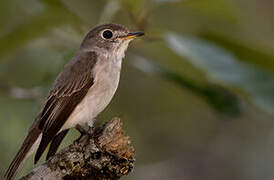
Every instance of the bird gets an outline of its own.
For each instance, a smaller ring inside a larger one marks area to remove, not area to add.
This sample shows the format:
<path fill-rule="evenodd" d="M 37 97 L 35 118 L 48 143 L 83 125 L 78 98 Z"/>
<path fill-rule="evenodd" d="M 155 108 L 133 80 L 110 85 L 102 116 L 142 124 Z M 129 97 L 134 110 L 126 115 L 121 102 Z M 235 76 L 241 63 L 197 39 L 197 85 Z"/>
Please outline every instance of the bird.
<path fill-rule="evenodd" d="M 21 147 L 13 159 L 4 176 L 6 180 L 12 180 L 25 159 L 26 159 L 36 151 L 34 159 L 34 164 L 36 164 L 50 143 L 50 147 L 46 159 L 48 159 L 55 154 L 61 142 L 71 128 L 75 128 L 82 133 L 83 125 L 87 124 L 92 127 L 96 117 L 103 111 L 110 102 L 114 95 L 118 87 L 123 58 L 128 47 L 129 42 L 137 37 L 145 35 L 143 31 L 130 32 L 127 28 L 122 25 L 110 23 L 96 26 L 87 33 L 82 42 L 79 48 L 57 77 L 40 111 L 29 129 Z"/>

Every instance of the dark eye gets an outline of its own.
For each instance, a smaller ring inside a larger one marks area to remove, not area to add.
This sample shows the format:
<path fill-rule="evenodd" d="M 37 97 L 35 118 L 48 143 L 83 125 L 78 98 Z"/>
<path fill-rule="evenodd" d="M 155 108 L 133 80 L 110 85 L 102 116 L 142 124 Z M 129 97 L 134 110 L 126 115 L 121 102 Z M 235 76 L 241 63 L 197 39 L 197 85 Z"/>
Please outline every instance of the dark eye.
<path fill-rule="evenodd" d="M 108 39 L 112 38 L 113 36 L 113 35 L 112 31 L 108 30 L 105 30 L 102 34 L 103 38 Z"/>

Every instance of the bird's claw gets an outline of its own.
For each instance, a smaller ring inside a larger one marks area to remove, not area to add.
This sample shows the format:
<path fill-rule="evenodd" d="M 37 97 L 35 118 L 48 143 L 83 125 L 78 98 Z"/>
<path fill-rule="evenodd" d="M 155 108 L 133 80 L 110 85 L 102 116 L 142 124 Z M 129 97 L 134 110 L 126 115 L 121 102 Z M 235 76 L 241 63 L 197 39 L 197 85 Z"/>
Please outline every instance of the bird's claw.
<path fill-rule="evenodd" d="M 74 127 L 77 128 L 75 129 L 79 131 L 81 135 L 85 135 L 88 134 L 88 131 L 84 128 L 78 124 Z"/>
<path fill-rule="evenodd" d="M 78 124 L 75 126 L 76 130 L 80 132 L 80 137 L 75 140 L 75 141 L 79 141 L 83 136 L 87 135 L 89 138 L 92 137 L 93 131 L 94 133 L 94 128 L 93 127 L 89 127 L 89 129 L 87 130 Z"/>

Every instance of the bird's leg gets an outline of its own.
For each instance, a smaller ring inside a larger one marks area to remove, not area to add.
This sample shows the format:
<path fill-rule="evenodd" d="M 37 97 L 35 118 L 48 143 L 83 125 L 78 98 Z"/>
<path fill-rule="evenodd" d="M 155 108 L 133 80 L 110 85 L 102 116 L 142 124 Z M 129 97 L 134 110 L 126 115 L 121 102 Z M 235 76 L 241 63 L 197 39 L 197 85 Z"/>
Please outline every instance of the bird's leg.
<path fill-rule="evenodd" d="M 84 135 L 88 135 L 89 137 L 89 134 L 87 130 L 80 125 L 78 123 L 75 127 L 75 129 L 79 131 L 80 133 L 79 139 L 78 137 L 75 141 L 75 142 L 79 141 Z"/>
<path fill-rule="evenodd" d="M 79 142 L 80 139 L 84 136 L 88 136 L 88 140 L 89 139 L 91 138 L 94 131 L 93 132 L 93 127 L 89 127 L 89 129 L 87 130 L 80 125 L 78 123 L 75 127 L 77 131 L 78 130 L 80 133 L 80 137 L 75 140 L 74 142 Z M 86 141 L 85 143 L 85 147 L 87 145 L 89 141 Z"/>
<path fill-rule="evenodd" d="M 76 130 L 78 130 L 80 132 L 81 136 L 86 135 L 84 134 L 88 134 L 88 131 L 78 124 L 75 126 Z"/>
<path fill-rule="evenodd" d="M 89 127 L 88 132 L 91 136 L 92 135 L 94 131 L 94 126 L 93 125 L 95 121 L 95 119 L 94 119 L 90 121 L 89 120 L 88 125 Z"/>
<path fill-rule="evenodd" d="M 84 135 L 86 135 L 90 137 L 91 137 L 94 131 L 93 122 L 95 121 L 92 121 L 88 122 L 89 129 L 87 130 L 80 125 L 78 123 L 75 127 L 75 129 L 79 131 L 81 135 L 80 136 L 76 141 L 80 140 Z"/>

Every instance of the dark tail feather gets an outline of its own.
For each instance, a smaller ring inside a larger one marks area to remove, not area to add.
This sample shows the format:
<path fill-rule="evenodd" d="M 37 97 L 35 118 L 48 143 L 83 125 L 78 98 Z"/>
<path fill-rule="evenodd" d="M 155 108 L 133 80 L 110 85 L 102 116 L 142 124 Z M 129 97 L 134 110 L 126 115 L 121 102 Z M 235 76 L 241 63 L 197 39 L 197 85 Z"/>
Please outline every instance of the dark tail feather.
<path fill-rule="evenodd" d="M 49 137 L 45 136 L 45 134 L 43 134 L 42 137 L 41 141 L 35 155 L 34 160 L 34 164 L 36 164 L 39 160 L 41 157 L 43 153 L 46 149 L 48 145 L 50 142 L 54 137 L 50 138 L 52 137 L 47 138 Z"/>
<path fill-rule="evenodd" d="M 46 159 L 47 160 L 54 155 L 55 155 L 56 152 L 62 141 L 66 135 L 68 133 L 69 129 L 65 130 L 64 130 L 60 132 L 60 133 L 55 136 L 50 145 L 50 146 Z"/>
<path fill-rule="evenodd" d="M 22 145 L 14 158 L 11 163 L 4 176 L 6 180 L 11 180 L 15 175 L 19 167 L 25 158 L 27 154 L 39 136 L 39 134 L 42 132 L 37 128 L 31 128 L 29 131 L 29 132 Z"/>

